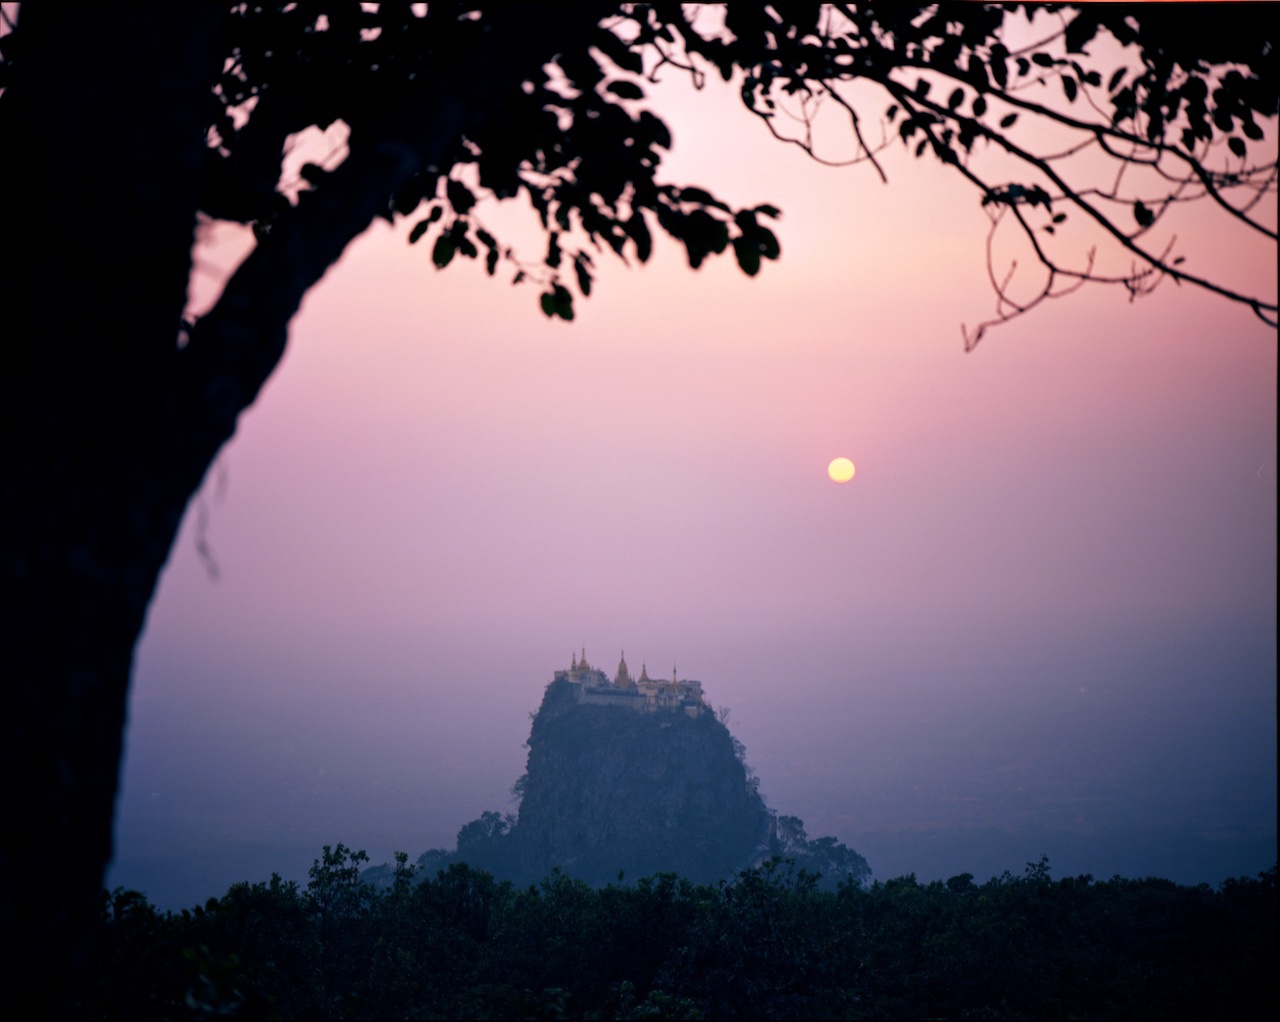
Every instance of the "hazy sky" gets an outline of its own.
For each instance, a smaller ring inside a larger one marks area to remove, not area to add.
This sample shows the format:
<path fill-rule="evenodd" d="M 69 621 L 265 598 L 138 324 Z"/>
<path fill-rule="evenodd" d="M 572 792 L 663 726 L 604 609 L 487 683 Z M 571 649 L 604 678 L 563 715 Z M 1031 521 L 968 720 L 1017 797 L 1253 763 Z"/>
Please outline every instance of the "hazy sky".
<path fill-rule="evenodd" d="M 749 280 L 724 258 L 691 273 L 676 245 L 658 243 L 652 264 L 629 270 L 602 253 L 598 286 L 571 326 L 543 318 L 535 291 L 469 263 L 436 273 L 428 249 L 382 224 L 359 241 L 303 305 L 284 362 L 222 456 L 179 537 L 138 649 L 113 881 L 183 904 L 276 871 L 300 877 L 325 842 L 367 847 L 376 860 L 451 844 L 458 828 L 487 808 L 506 809 L 542 687 L 583 645 L 591 662 L 700 678 L 713 705 L 726 705 L 770 805 L 865 852 L 877 876 L 1013 869 L 1047 851 L 1057 871 L 1154 872 L 1192 881 L 1267 868 L 1275 857 L 1276 334 L 1245 310 L 1171 284 L 1134 304 L 1121 291 L 1087 290 L 992 332 L 974 354 L 963 354 L 959 326 L 986 319 L 994 305 L 982 257 L 987 222 L 975 196 L 936 165 L 890 152 L 886 187 L 869 168 L 827 169 L 776 143 L 715 84 L 700 96 L 675 88 L 657 104 L 676 136 L 663 179 L 710 186 L 730 202 L 779 205 L 783 259 Z M 1185 222 L 1178 233 L 1189 264 L 1274 289 L 1276 251 Z M 859 466 L 850 485 L 829 482 L 825 466 L 842 454 Z M 219 572 L 212 580 L 196 548 L 199 516 Z"/>

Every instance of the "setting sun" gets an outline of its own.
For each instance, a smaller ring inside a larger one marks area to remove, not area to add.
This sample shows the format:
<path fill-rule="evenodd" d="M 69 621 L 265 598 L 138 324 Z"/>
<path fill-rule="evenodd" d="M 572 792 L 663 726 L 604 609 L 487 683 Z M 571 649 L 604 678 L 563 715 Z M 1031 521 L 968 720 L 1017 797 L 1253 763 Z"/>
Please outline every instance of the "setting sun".
<path fill-rule="evenodd" d="M 837 483 L 848 483 L 855 475 L 855 466 L 849 458 L 839 457 L 830 462 L 828 469 L 828 476 Z"/>

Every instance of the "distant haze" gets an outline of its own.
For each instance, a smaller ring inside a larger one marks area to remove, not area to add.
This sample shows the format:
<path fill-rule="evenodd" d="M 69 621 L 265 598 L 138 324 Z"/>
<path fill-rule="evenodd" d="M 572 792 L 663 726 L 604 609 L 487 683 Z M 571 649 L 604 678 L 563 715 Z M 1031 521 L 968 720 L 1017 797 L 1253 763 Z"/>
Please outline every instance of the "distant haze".
<path fill-rule="evenodd" d="M 543 685 L 581 649 L 611 673 L 623 649 L 632 668 L 699 679 L 746 749 L 769 805 L 861 851 L 877 875 L 989 875 L 1049 853 L 1054 873 L 1157 874 L 1190 883 L 1269 868 L 1276 858 L 1276 335 L 1244 310 L 1168 284 L 1144 301 L 1089 288 L 989 334 L 974 354 L 962 354 L 959 327 L 991 314 L 982 245 L 987 223 L 976 198 L 934 164 L 892 154 L 887 188 L 868 169 L 827 170 L 770 141 L 728 93 L 664 97 L 676 144 L 665 179 L 710 186 L 732 202 L 777 204 L 783 257 L 752 281 L 723 259 L 692 273 L 673 244 L 658 244 L 652 265 L 628 270 L 600 254 L 601 280 L 572 325 L 546 321 L 532 291 L 464 264 L 438 274 L 402 229 L 374 228 L 309 297 L 293 327 L 289 352 L 188 514 L 139 646 L 112 876 L 176 907 L 276 871 L 300 879 L 324 843 L 367 848 L 375 861 L 452 843 L 458 828 L 487 809 L 506 810 Z M 1179 239 L 1190 261 L 1269 287 L 1277 272 L 1274 247 L 1226 247 L 1188 224 Z M 856 462 L 856 478 L 838 486 L 825 473 L 837 455 Z M 218 578 L 197 552 L 201 517 Z"/>

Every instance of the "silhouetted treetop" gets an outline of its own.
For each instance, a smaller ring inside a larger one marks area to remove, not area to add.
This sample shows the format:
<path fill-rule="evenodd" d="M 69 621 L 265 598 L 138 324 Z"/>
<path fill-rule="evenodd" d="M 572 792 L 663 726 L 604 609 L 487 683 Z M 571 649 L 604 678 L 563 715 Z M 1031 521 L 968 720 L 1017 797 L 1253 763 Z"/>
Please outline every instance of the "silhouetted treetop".
<path fill-rule="evenodd" d="M 993 224 L 1018 230 L 1041 270 L 1030 290 L 988 254 L 1000 321 L 1088 280 L 1119 284 L 1136 297 L 1168 277 L 1207 288 L 1275 322 L 1275 296 L 1248 294 L 1202 270 L 1192 272 L 1159 224 L 1171 207 L 1197 199 L 1215 206 L 1226 224 L 1274 239 L 1275 139 L 1262 130 L 1278 111 L 1273 21 L 1265 6 L 1228 7 L 1196 15 L 1163 6 L 765 4 L 583 4 L 552 19 L 539 4 L 236 5 L 226 20 L 224 68 L 213 91 L 203 208 L 210 216 L 255 223 L 260 235 L 292 229 L 293 210 L 281 189 L 281 157 L 304 130 L 345 124 L 348 150 L 302 166 L 298 184 L 315 193 L 365 187 L 342 167 L 364 148 L 398 149 L 403 170 L 378 198 L 381 217 L 416 217 L 410 240 L 427 239 L 437 268 L 460 256 L 483 259 L 490 274 L 508 260 L 519 279 L 537 282 L 546 314 L 573 317 L 572 290 L 589 295 L 599 250 L 646 261 L 657 229 L 683 242 L 691 267 L 730 249 L 748 275 L 779 254 L 768 204 L 735 210 L 706 189 L 662 182 L 659 165 L 672 139 L 661 117 L 645 106 L 648 84 L 674 72 L 735 82 L 745 105 L 776 136 L 827 162 L 870 163 L 885 177 L 880 155 L 893 144 L 933 157 L 972 183 Z M 519 254 L 483 225 L 483 201 L 520 198 L 536 212 L 546 239 L 540 258 Z M 1089 223 L 1092 235 L 1061 237 L 1069 216 Z"/>
<path fill-rule="evenodd" d="M 1012 220 L 1042 268 L 1041 285 L 1019 301 L 1009 287 L 1014 269 L 994 267 L 989 241 L 988 264 L 998 300 L 996 323 L 1088 280 L 1122 285 L 1133 297 L 1148 292 L 1165 277 L 1194 284 L 1250 307 L 1265 322 L 1276 324 L 1276 297 L 1246 294 L 1207 274 L 1190 272 L 1170 239 L 1153 233 L 1164 214 L 1178 204 L 1201 200 L 1214 206 L 1222 225 L 1275 240 L 1277 82 L 1274 13 L 1259 5 L 1232 5 L 1192 15 L 1167 5 L 886 5 L 818 4 L 730 5 L 722 34 L 699 33 L 686 5 L 660 4 L 658 16 L 669 21 L 686 51 L 713 64 L 726 79 L 741 74 L 743 102 L 779 137 L 825 160 L 815 129 L 823 104 L 839 112 L 855 144 L 844 162 L 872 162 L 893 142 L 902 142 L 918 156 L 931 155 L 973 184 L 995 228 Z M 1118 269 L 1105 265 L 1092 243 L 1083 252 L 1052 244 L 1068 215 L 1082 218 L 1122 255 Z M 881 109 L 866 86 L 875 85 L 889 105 Z M 984 326 L 965 338 L 976 345 Z"/>

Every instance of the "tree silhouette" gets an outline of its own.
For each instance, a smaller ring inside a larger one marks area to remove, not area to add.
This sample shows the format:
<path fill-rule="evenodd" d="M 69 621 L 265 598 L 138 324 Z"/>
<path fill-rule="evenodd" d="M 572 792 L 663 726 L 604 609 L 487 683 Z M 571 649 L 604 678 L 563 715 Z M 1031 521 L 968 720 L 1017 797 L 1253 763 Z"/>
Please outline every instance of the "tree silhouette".
<path fill-rule="evenodd" d="M 683 243 L 691 268 L 728 251 L 748 275 L 779 254 L 768 205 L 735 210 L 705 189 L 663 182 L 660 158 L 672 142 L 662 119 L 644 106 L 647 80 L 663 74 L 721 75 L 773 133 L 821 158 L 871 163 L 887 145 L 902 143 L 972 182 L 996 229 L 1020 231 L 1042 273 L 1027 298 L 988 253 L 999 322 L 1084 282 L 1111 283 L 1142 295 L 1165 277 L 1209 289 L 1275 323 L 1276 302 L 1186 269 L 1178 252 L 1153 238 L 1162 219 L 1190 200 L 1214 206 L 1225 225 L 1274 238 L 1276 80 L 1273 19 L 1262 5 L 1188 16 L 1182 9 L 1051 8 L 1036 22 L 1017 10 L 978 5 L 838 4 L 622 4 L 448 3 L 24 5 L 6 5 L 0 40 L 0 191 L 4 204 L 0 275 L 6 295 L 2 510 L 5 805 L 0 869 L 7 970 L 20 999 L 43 983 L 45 1009 L 56 1011 L 87 950 L 107 859 L 132 651 L 187 502 L 283 354 L 289 323 L 307 293 L 374 219 L 415 218 L 408 240 L 429 245 L 435 266 L 473 257 L 535 286 L 543 313 L 571 320 L 575 294 L 589 295 L 598 253 L 647 261 L 655 229 Z M 194 228 L 217 219 L 253 225 L 256 243 L 205 316 L 184 321 Z M 482 225 L 483 201 L 528 202 L 545 237 L 545 252 L 518 253 Z M 283 157 L 303 131 L 345 127 L 346 148 L 282 181 Z M 1062 246 L 1065 218 L 1089 223 L 1124 259 L 1116 270 L 1102 248 Z M 827 111 L 839 117 L 845 157 L 826 151 Z"/>

